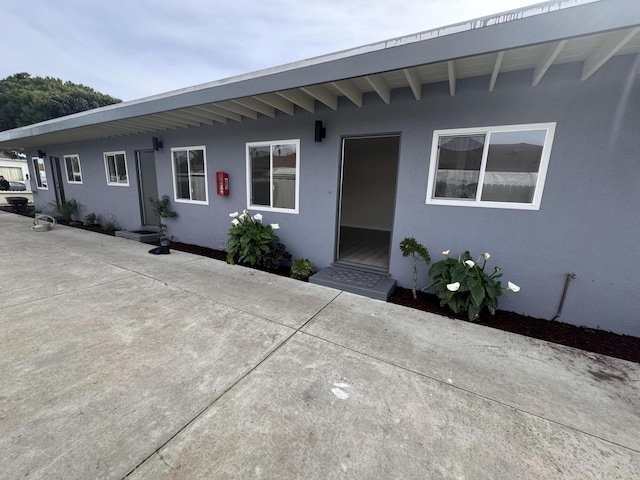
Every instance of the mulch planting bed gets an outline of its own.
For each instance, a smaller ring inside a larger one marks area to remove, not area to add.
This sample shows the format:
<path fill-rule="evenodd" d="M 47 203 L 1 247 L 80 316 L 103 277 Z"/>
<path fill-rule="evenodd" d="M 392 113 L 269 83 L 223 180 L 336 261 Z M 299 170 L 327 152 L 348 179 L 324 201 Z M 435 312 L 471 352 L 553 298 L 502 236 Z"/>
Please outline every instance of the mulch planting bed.
<path fill-rule="evenodd" d="M 485 313 L 475 323 L 489 327 L 580 349 L 591 352 L 598 353 L 634 362 L 640 363 L 640 338 L 626 335 L 620 335 L 602 330 L 576 326 L 562 322 L 536 318 L 505 311 L 498 310 L 494 316 Z M 465 317 L 458 317 L 446 308 L 439 306 L 439 301 L 435 295 L 419 291 L 415 300 L 410 289 L 398 287 L 391 296 L 389 302 L 424 311 L 438 314 L 467 321 Z M 171 242 L 171 249 L 186 252 L 211 258 L 222 261 L 226 261 L 226 252 L 210 248 L 178 242 Z M 81 224 L 72 226 L 94 231 L 101 234 L 114 235 L 114 232 L 105 232 L 99 227 L 88 227 Z M 283 268 L 273 273 L 285 276 L 289 274 L 288 268 Z M 11 208 L 0 206 L 0 210 L 13 212 Z M 33 217 L 33 212 L 26 211 L 24 215 Z"/>

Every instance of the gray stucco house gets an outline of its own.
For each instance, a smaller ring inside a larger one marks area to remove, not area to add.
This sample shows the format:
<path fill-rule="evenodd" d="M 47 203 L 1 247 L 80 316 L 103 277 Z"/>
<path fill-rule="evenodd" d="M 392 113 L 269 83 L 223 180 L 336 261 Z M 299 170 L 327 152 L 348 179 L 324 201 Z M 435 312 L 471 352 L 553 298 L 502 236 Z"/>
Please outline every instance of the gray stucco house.
<path fill-rule="evenodd" d="M 475 257 L 485 252 L 522 291 L 501 298 L 500 308 L 548 319 L 555 317 L 569 272 L 577 274 L 567 291 L 561 321 L 640 336 L 640 283 L 639 278 L 640 201 L 640 2 L 633 0 L 562 0 L 370 45 L 360 48 L 78 114 L 0 133 L 0 148 L 22 148 L 28 156 L 36 205 L 74 197 L 89 212 L 113 215 L 121 228 L 134 229 L 154 222 L 145 199 L 168 194 L 179 217 L 166 222 L 178 241 L 217 248 L 225 247 L 231 212 L 248 208 L 281 227 L 278 233 L 294 257 L 307 257 L 322 268 L 340 261 L 365 270 L 387 273 L 402 286 L 411 286 L 411 265 L 397 247 L 405 236 L 414 236 L 429 248 L 435 260 L 444 249 L 456 255 L 468 249 Z M 219 197 L 215 174 L 220 171 L 229 175 L 229 195 Z M 429 280 L 423 267 L 421 284 Z"/>

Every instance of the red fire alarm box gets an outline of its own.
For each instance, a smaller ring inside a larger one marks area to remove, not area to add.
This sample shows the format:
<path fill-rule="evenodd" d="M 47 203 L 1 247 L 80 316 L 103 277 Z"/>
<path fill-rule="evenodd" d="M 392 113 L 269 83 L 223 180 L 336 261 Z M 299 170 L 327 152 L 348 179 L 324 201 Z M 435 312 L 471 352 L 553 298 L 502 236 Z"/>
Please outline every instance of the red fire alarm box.
<path fill-rule="evenodd" d="M 229 196 L 229 176 L 226 172 L 218 171 L 216 174 L 216 188 L 218 196 Z"/>

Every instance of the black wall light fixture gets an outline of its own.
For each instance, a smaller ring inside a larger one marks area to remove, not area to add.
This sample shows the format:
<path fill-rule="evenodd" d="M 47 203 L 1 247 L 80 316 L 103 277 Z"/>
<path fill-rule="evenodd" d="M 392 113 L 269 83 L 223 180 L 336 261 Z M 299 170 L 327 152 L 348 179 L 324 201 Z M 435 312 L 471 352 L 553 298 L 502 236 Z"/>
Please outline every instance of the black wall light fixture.
<path fill-rule="evenodd" d="M 327 128 L 323 127 L 323 122 L 319 120 L 315 121 L 315 142 L 320 142 L 323 140 L 322 139 L 326 138 L 326 129 Z"/>
<path fill-rule="evenodd" d="M 154 151 L 158 151 L 158 150 L 163 148 L 163 141 L 159 140 L 159 138 L 157 137 L 152 137 L 152 141 L 153 149 Z"/>
<path fill-rule="evenodd" d="M 46 152 L 42 150 L 37 150 L 38 159 L 39 158 L 46 158 Z"/>

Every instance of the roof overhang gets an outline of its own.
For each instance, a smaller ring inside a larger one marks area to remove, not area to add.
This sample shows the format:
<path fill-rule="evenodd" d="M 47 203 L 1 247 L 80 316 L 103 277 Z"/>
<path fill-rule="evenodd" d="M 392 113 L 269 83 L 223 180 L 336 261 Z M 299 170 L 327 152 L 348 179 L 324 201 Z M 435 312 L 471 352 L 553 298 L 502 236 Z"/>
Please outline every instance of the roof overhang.
<path fill-rule="evenodd" d="M 386 103 L 391 102 L 391 90 L 410 87 L 416 99 L 421 99 L 423 85 L 447 81 L 451 95 L 455 95 L 457 80 L 486 75 L 488 91 L 495 89 L 500 74 L 521 70 L 532 70 L 531 86 L 535 87 L 553 65 L 580 62 L 584 65 L 581 80 L 585 81 L 614 55 L 640 54 L 640 2 L 633 0 L 562 0 L 538 5 L 307 60 L 137 100 L 104 107 L 0 133 L 0 148 L 24 149 L 80 141 L 247 120 L 255 120 L 262 116 L 275 117 L 277 111 L 291 116 L 300 111 L 314 112 L 318 103 L 337 111 L 340 96 L 361 107 L 364 93 L 374 92 Z"/>

